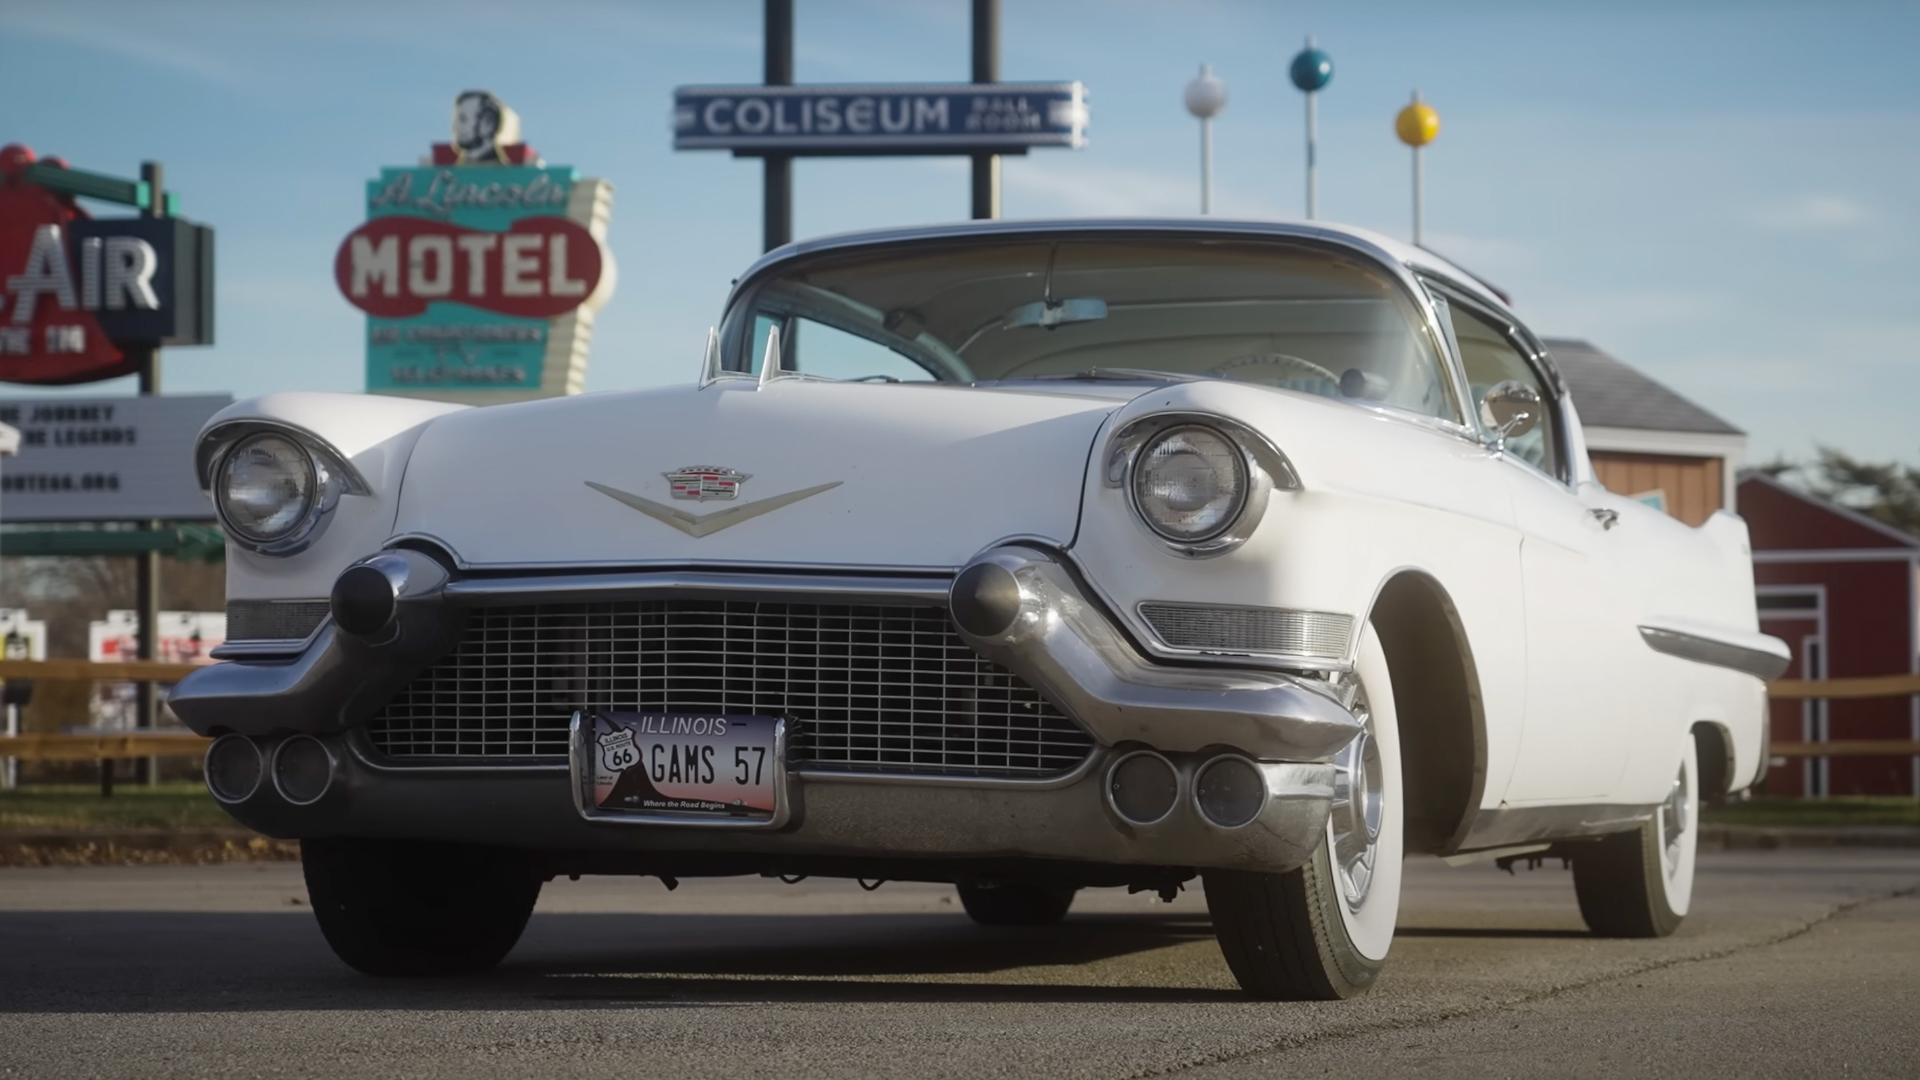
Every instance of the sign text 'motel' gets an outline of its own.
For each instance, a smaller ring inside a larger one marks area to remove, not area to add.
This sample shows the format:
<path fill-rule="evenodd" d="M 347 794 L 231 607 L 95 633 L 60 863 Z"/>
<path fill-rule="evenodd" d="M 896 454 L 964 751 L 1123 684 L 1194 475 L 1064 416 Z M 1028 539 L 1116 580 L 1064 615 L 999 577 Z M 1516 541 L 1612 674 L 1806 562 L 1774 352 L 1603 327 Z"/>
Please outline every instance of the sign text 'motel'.
<path fill-rule="evenodd" d="M 803 155 L 1021 153 L 1032 146 L 1084 147 L 1088 117 L 1085 88 L 1078 82 L 1019 84 L 932 84 L 809 86 L 693 86 L 676 88 L 673 118 L 675 149 L 728 149 L 742 154 L 771 153 Z"/>

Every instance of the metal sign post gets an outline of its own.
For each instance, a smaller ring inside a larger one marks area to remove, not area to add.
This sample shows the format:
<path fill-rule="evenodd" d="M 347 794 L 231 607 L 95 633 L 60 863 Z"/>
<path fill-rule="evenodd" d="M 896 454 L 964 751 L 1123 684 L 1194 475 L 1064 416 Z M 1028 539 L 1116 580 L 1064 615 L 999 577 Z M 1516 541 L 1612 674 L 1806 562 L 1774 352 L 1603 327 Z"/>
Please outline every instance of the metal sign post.
<path fill-rule="evenodd" d="M 1293 58 L 1289 71 L 1291 82 L 1304 94 L 1306 106 L 1305 122 L 1306 132 L 1306 216 L 1309 221 L 1317 218 L 1317 93 L 1327 85 L 1332 75 L 1332 62 L 1325 52 L 1317 48 L 1313 38 L 1309 35 L 1304 49 Z"/>
<path fill-rule="evenodd" d="M 1397 114 L 1395 122 L 1396 135 L 1412 150 L 1412 201 L 1413 215 L 1412 241 L 1415 247 L 1423 246 L 1423 173 L 1422 148 L 1433 141 L 1441 128 L 1437 111 L 1422 102 L 1417 88 L 1413 93 L 1412 102 Z"/>
<path fill-rule="evenodd" d="M 1207 215 L 1211 214 L 1212 194 L 1212 122 L 1214 117 L 1223 110 L 1227 102 L 1225 83 L 1213 75 L 1208 65 L 1202 64 L 1199 75 L 1186 87 L 1183 100 L 1190 113 L 1200 120 L 1201 128 L 1201 175 L 1200 214 Z"/>
<path fill-rule="evenodd" d="M 999 82 L 999 0 L 972 0 L 972 82 L 981 85 L 991 85 Z M 978 220 L 997 219 L 1000 215 L 1000 156 L 992 153 L 975 153 L 971 159 L 971 218 Z"/>
<path fill-rule="evenodd" d="M 136 607 L 139 616 L 138 659 L 149 662 L 155 658 L 159 624 L 161 563 L 159 551 L 151 550 L 137 556 Z M 157 685 L 149 680 L 138 683 L 136 727 L 146 731 L 156 726 L 160 708 Z M 150 345 L 139 363 L 139 393 L 143 398 L 160 395 L 160 351 L 158 345 Z M 155 162 L 142 162 L 141 177 L 153 195 L 142 216 L 161 217 L 165 206 L 162 164 Z M 137 761 L 138 779 L 151 786 L 158 783 L 158 758 L 148 757 Z M 149 520 L 146 527 L 157 530 L 163 524 L 157 520 Z M 112 768 L 111 760 L 102 760 L 101 768 Z"/>
<path fill-rule="evenodd" d="M 1086 90 L 1079 82 L 1005 84 L 998 82 L 999 0 L 973 0 L 973 82 L 958 84 L 869 84 L 799 86 L 793 84 L 793 0 L 766 0 L 765 81 L 757 85 L 682 86 L 674 91 L 674 149 L 679 150 L 729 150 L 736 156 L 764 159 L 763 241 L 769 250 L 792 240 L 792 165 L 794 157 L 956 155 L 972 159 L 971 217 L 992 218 L 1000 214 L 1000 155 L 1025 153 L 1034 146 L 1086 146 Z"/>
<path fill-rule="evenodd" d="M 763 233 L 764 250 L 770 251 L 792 240 L 792 155 L 780 153 L 768 153 L 763 157 L 764 179 Z M 768 86 L 787 86 L 793 83 L 793 0 L 766 0 L 764 83 Z"/>

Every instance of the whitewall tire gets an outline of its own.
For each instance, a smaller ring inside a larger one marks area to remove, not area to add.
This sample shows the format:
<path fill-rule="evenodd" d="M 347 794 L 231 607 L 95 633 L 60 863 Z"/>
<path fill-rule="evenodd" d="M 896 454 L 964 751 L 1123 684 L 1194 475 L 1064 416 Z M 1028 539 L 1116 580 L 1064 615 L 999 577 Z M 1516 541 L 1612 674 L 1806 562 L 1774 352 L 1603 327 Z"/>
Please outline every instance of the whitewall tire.
<path fill-rule="evenodd" d="M 1699 767 L 1696 740 L 1687 737 L 1677 772 L 1667 797 L 1637 831 L 1607 836 L 1574 856 L 1573 866 L 1576 891 L 1582 916 L 1593 932 L 1601 936 L 1645 938 L 1666 936 L 1674 932 L 1688 912 L 1693 889 L 1699 830 Z"/>
<path fill-rule="evenodd" d="M 1404 805 L 1397 715 L 1384 651 L 1369 624 L 1362 635 L 1354 672 L 1360 686 L 1355 706 L 1366 728 L 1338 758 L 1333 809 L 1323 842 L 1306 865 L 1291 872 L 1208 871 L 1203 877 L 1219 947 L 1242 987 L 1256 999 L 1323 1000 L 1355 997 L 1369 990 L 1384 967 L 1397 922 L 1404 848 Z"/>

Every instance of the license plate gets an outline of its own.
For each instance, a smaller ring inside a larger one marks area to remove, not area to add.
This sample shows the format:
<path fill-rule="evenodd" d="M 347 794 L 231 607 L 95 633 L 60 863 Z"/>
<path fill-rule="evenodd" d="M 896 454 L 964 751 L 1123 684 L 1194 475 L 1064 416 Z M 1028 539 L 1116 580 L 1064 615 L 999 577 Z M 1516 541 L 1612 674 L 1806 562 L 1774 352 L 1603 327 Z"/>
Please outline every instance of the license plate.
<path fill-rule="evenodd" d="M 581 714 L 573 747 L 575 773 L 581 780 L 582 811 L 589 817 L 771 825 L 783 812 L 784 720 L 776 717 L 710 713 L 617 713 Z"/>

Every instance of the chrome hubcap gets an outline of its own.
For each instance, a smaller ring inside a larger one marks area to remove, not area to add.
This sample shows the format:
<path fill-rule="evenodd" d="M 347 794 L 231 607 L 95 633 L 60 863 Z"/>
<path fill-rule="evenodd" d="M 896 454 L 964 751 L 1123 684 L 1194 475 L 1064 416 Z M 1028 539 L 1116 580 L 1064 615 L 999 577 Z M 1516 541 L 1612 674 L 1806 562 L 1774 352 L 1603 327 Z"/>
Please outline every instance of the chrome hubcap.
<path fill-rule="evenodd" d="M 1334 760 L 1334 787 L 1329 826 L 1331 860 L 1347 905 L 1356 910 L 1365 903 L 1373 878 L 1384 807 L 1382 768 L 1370 710 L 1363 699 L 1355 703 L 1354 712 L 1363 723 L 1363 730 Z"/>
<path fill-rule="evenodd" d="M 1659 810 L 1664 862 L 1669 874 L 1678 866 L 1692 798 L 1684 765 L 1676 776 L 1667 798 Z"/>

